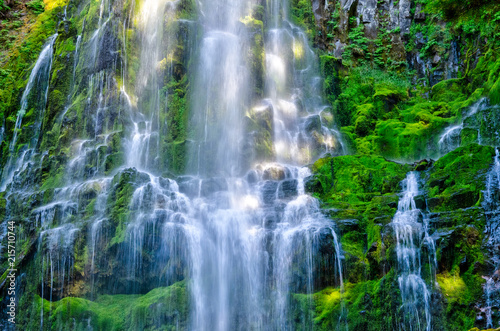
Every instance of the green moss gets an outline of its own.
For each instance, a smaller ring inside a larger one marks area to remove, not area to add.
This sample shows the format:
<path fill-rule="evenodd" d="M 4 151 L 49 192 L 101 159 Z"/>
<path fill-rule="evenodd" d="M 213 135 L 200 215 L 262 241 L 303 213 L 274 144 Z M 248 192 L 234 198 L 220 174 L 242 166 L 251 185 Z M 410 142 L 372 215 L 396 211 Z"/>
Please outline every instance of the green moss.
<path fill-rule="evenodd" d="M 440 274 L 438 274 L 436 279 L 447 303 L 446 316 L 446 327 L 451 330 L 463 328 L 468 329 L 473 327 L 475 322 L 476 314 L 469 309 L 469 305 L 478 298 L 473 295 L 482 295 L 482 290 L 478 293 L 472 288 L 470 288 L 459 274 L 457 267 L 449 273 L 447 272 Z"/>
<path fill-rule="evenodd" d="M 349 329 L 373 331 L 397 329 L 397 325 L 402 320 L 399 312 L 400 296 L 393 272 L 390 272 L 378 280 L 354 283 L 346 283 L 344 293 L 338 288 L 329 287 L 310 295 L 298 294 L 293 295 L 294 303 L 305 312 L 310 312 L 311 324 L 307 323 L 308 316 L 294 314 L 299 330 L 304 325 L 309 325 L 306 330 L 329 330 L 337 328 L 341 330 L 347 329 L 347 324 Z"/>
<path fill-rule="evenodd" d="M 316 27 L 314 14 L 312 9 L 312 5 L 311 1 L 305 0 L 292 0 L 291 5 L 291 19 L 293 23 L 305 29 L 309 36 L 310 41 L 314 38 Z"/>
<path fill-rule="evenodd" d="M 471 144 L 457 149 L 439 159 L 431 170 L 427 184 L 429 188 L 430 206 L 431 210 L 435 211 L 452 210 L 459 208 L 466 208 L 474 205 L 480 200 L 480 193 L 484 188 L 486 175 L 493 160 L 494 153 L 494 148 L 487 146 L 482 146 L 475 144 Z"/>
<path fill-rule="evenodd" d="M 105 173 L 108 174 L 112 173 L 112 172 L 123 164 L 125 160 L 125 157 L 123 152 L 116 152 L 106 157 L 105 166 Z"/>
<path fill-rule="evenodd" d="M 3 219 L 4 219 L 6 211 L 6 204 L 7 202 L 5 198 L 6 192 L 0 192 L 0 218 Z"/>
<path fill-rule="evenodd" d="M 40 190 L 47 190 L 53 188 L 61 187 L 64 183 L 64 178 L 65 172 L 63 168 L 57 168 L 55 169 L 51 167 L 50 172 L 43 177 L 44 179 L 40 188 Z"/>
<path fill-rule="evenodd" d="M 334 311 L 340 311 L 341 299 L 341 293 L 340 289 L 327 288 L 316 294 L 315 294 L 314 298 L 316 303 L 316 316 L 313 321 L 317 324 L 319 324 L 324 320 L 330 320 L 331 316 Z M 329 327 L 333 327 L 333 325 L 328 325 Z M 321 325 L 324 327 L 326 325 Z"/>
<path fill-rule="evenodd" d="M 82 298 L 68 297 L 56 302 L 51 302 L 36 296 L 34 304 L 40 310 L 43 305 L 44 329 L 49 330 L 51 325 L 57 329 L 82 329 L 89 326 L 96 330 L 165 330 L 186 329 L 188 305 L 185 281 L 174 284 L 168 287 L 162 287 L 156 288 L 144 295 L 107 295 L 99 296 L 94 302 Z"/>
<path fill-rule="evenodd" d="M 115 232 L 109 244 L 111 246 L 121 243 L 125 240 L 126 228 L 130 213 L 129 207 L 135 188 L 137 176 L 137 171 L 134 169 L 127 169 L 113 177 L 113 189 L 111 193 L 108 197 L 108 208 L 110 212 L 111 220 L 114 226 Z"/>
<path fill-rule="evenodd" d="M 321 55 L 320 60 L 321 76 L 324 78 L 323 83 L 323 90 L 327 99 L 331 105 L 333 104 L 340 93 L 340 80 L 339 75 L 340 61 L 334 57 L 329 55 Z"/>
<path fill-rule="evenodd" d="M 442 274 L 437 274 L 436 278 L 442 292 L 445 296 L 449 303 L 456 302 L 463 302 L 467 300 L 466 295 L 468 294 L 467 287 L 465 283 L 458 273 L 456 268 L 453 274 L 446 272 Z"/>
<path fill-rule="evenodd" d="M 397 191 L 400 180 L 402 180 L 410 168 L 406 165 L 388 161 L 381 157 L 370 155 L 351 155 L 331 158 L 325 158 L 318 160 L 314 165 L 312 170 L 316 173 L 315 178 L 320 184 L 321 190 L 317 190 L 313 192 L 318 196 L 328 205 L 336 207 L 344 207 L 362 205 L 370 201 L 375 196 Z"/>

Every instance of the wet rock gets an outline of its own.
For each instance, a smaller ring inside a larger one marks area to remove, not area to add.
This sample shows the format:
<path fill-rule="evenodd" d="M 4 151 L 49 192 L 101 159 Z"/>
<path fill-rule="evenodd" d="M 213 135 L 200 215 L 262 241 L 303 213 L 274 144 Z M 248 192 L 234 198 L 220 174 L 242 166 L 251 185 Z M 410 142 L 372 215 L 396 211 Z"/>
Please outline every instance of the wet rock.
<path fill-rule="evenodd" d="M 355 219 L 342 219 L 338 220 L 334 220 L 341 233 L 346 233 L 350 231 L 357 231 L 359 228 L 359 220 Z"/>
<path fill-rule="evenodd" d="M 98 193 L 100 190 L 98 183 L 94 183 L 94 185 L 89 185 L 84 187 L 82 191 L 80 193 L 83 198 L 87 200 L 91 200 L 97 197 Z"/>
<path fill-rule="evenodd" d="M 277 194 L 278 182 L 274 181 L 266 181 L 263 185 L 261 189 L 261 193 L 262 199 L 265 204 L 271 204 L 276 200 L 277 196 Z"/>
<path fill-rule="evenodd" d="M 456 230 L 450 229 L 452 230 L 441 230 L 441 229 L 433 232 L 433 233 L 431 236 L 432 239 L 437 243 L 444 240 L 449 240 L 452 236 L 455 231 Z"/>
<path fill-rule="evenodd" d="M 422 195 L 418 196 L 417 195 L 414 199 L 416 208 L 421 209 L 419 210 L 425 211 L 426 209 L 426 200 L 424 196 Z"/>
<path fill-rule="evenodd" d="M 311 115 L 306 118 L 304 122 L 304 130 L 309 133 L 313 131 L 320 131 L 321 129 L 321 120 L 319 115 Z"/>
<path fill-rule="evenodd" d="M 267 229 L 273 230 L 276 229 L 277 225 L 277 224 L 279 221 L 279 217 L 276 212 L 272 211 L 269 212 L 264 215 L 263 223 L 264 221 L 264 227 Z"/>
<path fill-rule="evenodd" d="M 297 196 L 298 192 L 298 181 L 294 179 L 292 180 L 285 180 L 280 183 L 278 192 L 278 196 L 280 199 L 294 197 L 292 196 Z"/>
<path fill-rule="evenodd" d="M 181 176 L 177 178 L 177 182 L 179 187 L 179 192 L 180 192 L 187 195 L 187 196 L 192 197 L 198 196 L 199 192 L 199 185 L 200 179 L 190 176 Z"/>
<path fill-rule="evenodd" d="M 251 170 L 246 174 L 245 178 L 248 184 L 253 184 L 257 182 L 259 178 L 258 174 L 255 170 Z"/>
<path fill-rule="evenodd" d="M 334 49 L 333 54 L 335 58 L 340 59 L 342 58 L 342 54 L 344 53 L 345 44 L 343 43 L 339 40 L 337 40 L 334 44 Z"/>
<path fill-rule="evenodd" d="M 273 147 L 272 143 L 273 131 L 273 105 L 269 102 L 263 102 L 262 104 L 249 110 L 245 117 L 245 126 L 248 133 L 243 149 L 243 154 L 247 160 L 248 163 L 256 160 L 262 160 L 269 159 L 273 154 Z"/>
<path fill-rule="evenodd" d="M 320 180 L 314 175 L 313 175 L 306 177 L 304 180 L 304 187 L 306 192 L 311 193 L 322 193 L 323 189 Z"/>
<path fill-rule="evenodd" d="M 440 62 L 441 58 L 440 56 L 436 54 L 432 59 L 432 63 L 434 64 L 438 64 Z"/>
<path fill-rule="evenodd" d="M 390 208 L 397 208 L 398 206 L 398 201 L 392 201 L 387 204 Z"/>
<path fill-rule="evenodd" d="M 425 20 L 425 13 L 422 12 L 422 5 L 421 3 L 417 3 L 415 10 L 414 20 L 420 22 Z"/>
<path fill-rule="evenodd" d="M 452 203 L 455 208 L 466 208 L 472 206 L 476 203 L 477 199 L 477 195 L 476 192 L 472 191 L 460 191 L 462 192 L 458 192 L 451 195 L 448 200 Z"/>
<path fill-rule="evenodd" d="M 96 57 L 97 61 L 96 67 L 95 71 L 98 72 L 107 68 L 111 68 L 118 58 L 118 52 L 119 42 L 115 35 L 113 30 L 115 27 L 110 23 L 104 26 L 102 37 L 98 41 L 98 53 Z"/>
<path fill-rule="evenodd" d="M 429 208 L 430 209 L 432 210 L 439 206 L 442 202 L 442 199 L 439 197 L 433 197 L 435 198 L 431 198 L 427 199 L 427 204 Z"/>
<path fill-rule="evenodd" d="M 264 170 L 263 175 L 263 179 L 266 180 L 281 180 L 285 179 L 286 175 L 286 168 L 278 164 L 274 164 L 269 166 Z"/>
<path fill-rule="evenodd" d="M 401 34 L 407 34 L 410 32 L 411 18 L 411 14 L 410 10 L 411 6 L 411 1 L 409 0 L 400 0 L 399 3 L 399 23 Z"/>
<path fill-rule="evenodd" d="M 428 160 L 426 159 L 419 161 L 414 164 L 416 172 L 417 171 L 424 171 L 428 169 L 433 166 L 434 161 L 431 159 Z"/>
<path fill-rule="evenodd" d="M 426 44 L 426 40 L 427 40 L 421 32 L 417 32 L 419 33 L 416 33 L 415 38 L 416 46 L 420 48 L 424 46 Z"/>
<path fill-rule="evenodd" d="M 392 222 L 393 216 L 394 215 L 381 215 L 383 216 L 378 216 L 373 219 L 375 223 L 380 223 L 378 224 L 386 225 Z"/>
<path fill-rule="evenodd" d="M 377 18 L 377 0 L 359 0 L 358 7 L 358 16 L 361 17 L 365 27 L 365 35 L 369 38 L 375 38 L 377 34 L 377 30 L 379 22 Z"/>
<path fill-rule="evenodd" d="M 376 252 L 379 245 L 378 242 L 373 242 L 369 249 L 367 251 L 368 254 Z"/>
<path fill-rule="evenodd" d="M 166 178 L 160 177 L 159 178 L 159 183 L 161 187 L 168 190 L 169 189 L 171 189 L 171 180 Z"/>

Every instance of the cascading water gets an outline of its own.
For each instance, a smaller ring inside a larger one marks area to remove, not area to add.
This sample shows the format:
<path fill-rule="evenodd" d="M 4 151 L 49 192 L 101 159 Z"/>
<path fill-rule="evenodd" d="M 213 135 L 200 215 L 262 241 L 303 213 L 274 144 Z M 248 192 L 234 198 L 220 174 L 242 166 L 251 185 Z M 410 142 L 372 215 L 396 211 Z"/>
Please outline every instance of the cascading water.
<path fill-rule="evenodd" d="M 248 13 L 250 2 L 246 1 L 234 1 L 230 3 L 222 1 L 200 1 L 201 23 L 204 29 L 199 52 L 198 66 L 195 70 L 195 78 L 193 96 L 193 114 L 191 122 L 193 127 L 197 128 L 197 142 L 191 147 L 191 172 L 201 175 L 212 175 L 216 174 L 233 176 L 241 174 L 240 146 L 243 135 L 243 116 L 250 103 L 249 71 L 244 61 L 245 52 L 250 48 L 244 34 L 244 30 L 240 29 L 240 17 L 245 17 Z"/>
<path fill-rule="evenodd" d="M 464 127 L 468 127 L 466 120 L 483 111 L 488 107 L 488 99 L 482 98 L 469 107 L 468 111 L 462 116 L 462 119 L 460 124 L 450 126 L 440 135 L 438 143 L 438 147 L 440 155 L 443 155 L 447 153 L 452 151 L 460 146 L 461 142 L 461 134 Z M 478 133 L 478 143 L 481 144 L 481 139 L 480 128 L 477 129 Z"/>
<path fill-rule="evenodd" d="M 396 237 L 396 248 L 398 264 L 398 280 L 404 312 L 403 319 L 402 329 L 407 330 L 431 330 L 430 292 L 421 274 L 421 246 L 426 241 L 431 240 L 427 232 L 427 227 L 423 222 L 421 210 L 416 207 L 415 198 L 419 194 L 418 183 L 418 174 L 414 172 L 410 172 L 402 183 L 403 189 L 402 196 L 398 204 L 398 209 L 393 220 L 393 225 Z"/>
<path fill-rule="evenodd" d="M 138 99 L 137 110 L 132 110 L 133 134 L 130 140 L 127 161 L 128 165 L 142 169 L 154 170 L 158 168 L 160 149 L 160 106 L 161 83 L 164 78 L 158 67 L 162 65 L 162 61 L 168 61 L 163 56 L 172 57 L 172 42 L 168 33 L 164 37 L 163 18 L 169 22 L 174 21 L 175 9 L 175 2 L 159 1 L 145 1 L 140 16 L 140 26 L 142 51 L 140 56 L 141 64 L 135 85 L 135 94 Z"/>
<path fill-rule="evenodd" d="M 38 114 L 35 123 L 34 131 L 27 147 L 33 150 L 36 146 L 46 104 L 53 53 L 53 44 L 57 37 L 57 33 L 48 39 L 39 56 L 32 70 L 21 99 L 20 109 L 18 111 L 15 125 L 14 134 L 9 147 L 9 158 L 2 172 L 0 183 L 0 191 L 4 191 L 6 187 L 11 181 L 15 171 L 18 171 L 25 163 L 30 161 L 25 158 L 31 156 L 31 151 L 25 151 L 15 160 L 15 149 L 17 145 L 19 130 L 20 132 L 23 119 L 29 106 L 35 109 L 33 110 Z M 37 93 L 32 93 L 33 90 Z"/>
<path fill-rule="evenodd" d="M 484 192 L 484 200 L 482 205 L 486 213 L 486 226 L 485 233 L 487 234 L 486 241 L 486 245 L 490 259 L 491 276 L 487 277 L 484 285 L 485 299 L 484 311 L 486 315 L 486 328 L 498 327 L 498 322 L 494 323 L 493 318 L 493 307 L 497 307 L 500 303 L 500 260 L 498 257 L 498 249 L 500 242 L 500 230 L 498 226 L 500 218 L 500 205 L 499 201 L 500 193 L 500 155 L 499 150 L 497 147 L 493 164 L 487 176 L 486 183 L 486 188 Z"/>
<path fill-rule="evenodd" d="M 222 1 L 216 4 L 202 1 L 199 5 L 204 32 L 201 39 L 193 89 L 193 113 L 190 124 L 199 130 L 191 147 L 191 176 L 182 176 L 175 182 L 148 174 L 143 184 L 134 191 L 132 204 L 133 220 L 127 230 L 128 251 L 124 253 L 129 277 L 137 277 L 146 270 L 166 263 L 168 272 L 161 277 L 169 284 L 177 279 L 182 269 L 187 269 L 192 305 L 190 328 L 196 330 L 273 329 L 294 329 L 289 313 L 290 294 L 294 292 L 312 293 L 316 263 L 316 254 L 326 236 L 336 247 L 336 261 L 330 261 L 331 267 L 337 274 L 337 284 L 342 283 L 340 247 L 331 222 L 321 215 L 318 202 L 304 193 L 303 178 L 309 173 L 300 167 L 277 164 L 264 164 L 246 173 L 242 156 L 244 131 L 243 118 L 252 98 L 252 89 L 248 84 L 250 73 L 244 58 L 250 45 L 239 20 L 250 15 L 250 2 L 240 1 L 227 4 Z M 149 142 L 134 133 L 128 158 L 131 165 L 140 166 L 140 151 L 148 150 Z M 313 55 L 302 32 L 294 27 L 302 45 L 309 53 L 305 67 L 296 71 L 313 70 Z M 156 250 L 157 266 L 142 265 L 141 252 L 146 248 Z M 296 144 L 301 124 L 304 120 L 296 109 L 293 120 L 294 138 L 290 141 Z M 291 50 L 295 47 L 293 39 L 280 42 L 280 47 Z M 320 100 L 316 100 L 316 104 L 306 111 L 320 111 Z M 284 126 L 274 139 L 275 147 L 286 128 Z M 289 95 L 290 86 L 282 86 L 282 95 Z M 274 99 L 293 107 L 292 101 Z M 292 64 L 283 70 L 296 72 Z M 297 158 L 288 159 L 296 162 L 305 161 Z M 153 239 L 146 234 L 154 233 Z"/>
<path fill-rule="evenodd" d="M 312 321 L 310 311 L 292 312 L 293 294 L 311 294 L 316 290 L 320 271 L 330 286 L 343 288 L 341 247 L 332 221 L 322 214 L 317 200 L 304 192 L 304 180 L 311 172 L 302 165 L 326 153 L 343 153 L 339 132 L 332 129 L 333 119 L 322 98 L 317 58 L 310 47 L 305 33 L 286 19 L 288 10 L 287 2 L 273 1 L 267 8 L 269 31 L 262 43 L 262 66 L 268 68 L 262 91 L 258 94 L 252 84 L 255 78 L 250 59 L 253 34 L 264 32 L 252 30 L 253 1 L 198 1 L 199 22 L 180 19 L 183 8 L 178 1 L 145 1 L 137 14 L 131 9 L 123 24 L 116 24 L 115 6 L 111 1 L 103 0 L 95 10 L 100 18 L 82 25 L 81 33 L 76 36 L 67 99 L 54 127 L 68 140 L 65 152 L 66 161 L 57 174 L 58 182 L 41 185 L 46 195 L 31 208 L 29 216 L 37 230 L 36 243 L 40 302 L 57 302 L 72 295 L 82 280 L 89 281 L 88 299 L 97 300 L 101 294 L 141 294 L 187 279 L 189 311 L 184 327 L 194 330 L 289 330 L 298 328 L 296 318 Z M 169 165 L 162 161 L 166 128 L 165 112 L 170 110 L 168 90 L 163 87 L 176 78 L 175 62 L 178 56 L 177 33 L 194 24 L 200 34 L 198 44 L 185 52 L 193 55 L 189 126 L 194 128 L 188 144 L 189 157 L 186 175 L 167 180 Z M 263 158 L 247 152 L 246 138 L 251 134 L 246 121 L 262 105 L 268 110 L 271 152 Z M 55 35 L 43 50 L 31 76 L 36 76 L 38 62 L 46 64 L 52 61 Z M 51 328 L 53 312 L 51 304 L 40 309 L 40 329 Z M 13 197 L 23 194 L 23 176 L 14 174 Z M 126 59 L 137 56 L 139 65 L 130 68 Z M 8 206 L 9 219 L 15 218 L 15 208 Z M 114 37 L 115 30 L 124 36 L 122 44 Z M 77 266 L 79 259 L 88 259 L 83 268 Z M 86 242 L 88 247 L 80 251 L 81 242 Z M 140 51 L 126 43 L 141 45 Z M 41 164 L 50 157 L 41 154 Z M 101 252 L 112 252 L 110 257 Z"/>
<path fill-rule="evenodd" d="M 305 32 L 292 24 L 288 19 L 288 1 L 273 0 L 269 2 L 268 19 L 270 26 L 265 44 L 266 70 L 266 91 L 267 101 L 272 105 L 274 126 L 274 146 L 277 160 L 281 162 L 289 162 L 302 164 L 310 161 L 323 153 L 345 153 L 339 132 L 326 126 L 332 119 L 323 111 L 327 108 L 321 97 L 322 81 L 319 75 L 319 70 L 316 55 L 310 47 Z"/>

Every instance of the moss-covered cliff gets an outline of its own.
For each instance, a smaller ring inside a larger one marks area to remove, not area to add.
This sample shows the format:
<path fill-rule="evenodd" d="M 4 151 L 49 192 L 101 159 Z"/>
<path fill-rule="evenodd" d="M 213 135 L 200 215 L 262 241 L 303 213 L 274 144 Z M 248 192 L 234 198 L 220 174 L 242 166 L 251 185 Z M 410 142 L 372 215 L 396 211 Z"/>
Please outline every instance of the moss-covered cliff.
<path fill-rule="evenodd" d="M 398 185 L 408 171 L 419 171 L 421 196 L 414 198 L 427 219 L 436 254 L 434 262 L 427 243 L 422 245 L 423 272 L 431 289 L 432 330 L 458 330 L 498 325 L 490 277 L 496 274 L 498 250 L 491 245 L 497 233 L 489 227 L 496 222 L 496 209 L 489 204 L 499 196 L 489 196 L 495 153 L 498 129 L 497 85 L 499 81 L 498 58 L 498 4 L 486 1 L 328 1 L 313 1 L 309 14 L 314 15 L 317 29 L 315 43 L 322 50 L 321 61 L 325 90 L 353 155 L 321 159 L 313 165 L 314 175 L 305 187 L 321 200 L 325 209 L 341 230 L 346 269 L 346 288 L 342 296 L 336 289 L 326 289 L 313 295 L 314 326 L 328 330 L 339 323 L 341 301 L 346 303 L 348 327 L 366 330 L 394 330 L 403 325 L 404 314 L 398 287 L 396 249 L 392 221 L 402 187 Z"/>

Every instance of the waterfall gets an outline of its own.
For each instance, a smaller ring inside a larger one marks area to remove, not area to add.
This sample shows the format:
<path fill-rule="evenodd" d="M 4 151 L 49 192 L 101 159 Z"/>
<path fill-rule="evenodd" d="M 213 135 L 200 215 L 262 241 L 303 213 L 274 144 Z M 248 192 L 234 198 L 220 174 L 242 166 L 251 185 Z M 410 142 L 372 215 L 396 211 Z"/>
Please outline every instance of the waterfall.
<path fill-rule="evenodd" d="M 342 253 L 332 222 L 321 214 L 318 201 L 303 192 L 304 178 L 311 174 L 303 167 L 273 162 L 258 164 L 251 169 L 246 168 L 242 156 L 245 111 L 251 107 L 252 93 L 249 68 L 245 58 L 250 45 L 239 18 L 251 16 L 249 1 L 239 1 L 228 4 L 221 0 L 216 2 L 199 1 L 200 20 L 203 27 L 194 74 L 191 125 L 196 129 L 194 141 L 191 145 L 189 175 L 180 177 L 175 181 L 162 178 L 148 171 L 147 157 L 151 155 L 151 138 L 158 110 L 156 101 L 150 102 L 155 108 L 149 111 L 150 117 L 138 116 L 144 124 L 134 120 L 127 162 L 144 173 L 144 182 L 133 191 L 131 220 L 126 230 L 124 261 L 129 279 L 146 277 L 150 270 L 164 270 L 160 281 L 170 283 L 179 279 L 179 272 L 185 272 L 190 281 L 191 313 L 189 328 L 194 330 L 275 329 L 294 329 L 289 312 L 292 292 L 313 293 L 318 249 L 332 242 L 336 250 L 333 277 L 342 285 Z M 285 105 L 294 111 L 291 128 L 284 127 L 274 136 L 273 145 L 279 146 L 281 137 L 288 133 L 290 146 L 303 139 L 302 149 L 307 147 L 308 132 L 301 129 L 306 119 L 315 115 L 319 124 L 315 129 L 332 140 L 333 133 L 322 124 L 319 113 L 326 107 L 315 94 L 320 92 L 316 73 L 317 61 L 302 31 L 286 22 L 287 28 L 280 33 L 287 34 L 293 30 L 297 38 L 279 41 L 279 48 L 291 50 L 300 47 L 307 53 L 307 60 L 297 68 L 292 63 L 282 70 L 292 72 L 299 87 L 281 86 L 280 97 L 290 96 L 288 100 L 271 97 L 271 103 Z M 155 78 L 151 69 L 160 58 L 148 49 L 141 63 L 141 84 L 150 84 Z M 294 104 L 301 98 L 299 89 L 311 84 L 313 88 L 304 99 L 308 107 L 300 113 Z M 155 252 L 156 265 L 145 264 L 142 258 L 143 250 Z M 311 159 L 281 158 L 277 147 L 276 160 L 302 163 Z M 278 45 L 270 34 L 267 48 Z M 157 44 L 158 40 L 143 41 L 143 46 Z M 159 33 L 145 33 L 148 38 L 159 38 Z M 275 4 L 272 9 L 288 10 Z M 339 146 L 331 143 L 329 152 Z M 150 17 L 149 26 L 157 21 Z M 162 12 L 150 7 L 152 13 Z M 132 286 L 138 290 L 139 283 Z"/>
<path fill-rule="evenodd" d="M 486 246 L 490 260 L 491 276 L 485 277 L 486 281 L 484 285 L 485 306 L 484 311 L 486 315 L 486 328 L 495 328 L 492 315 L 492 307 L 497 306 L 500 301 L 500 281 L 499 277 L 500 263 L 498 256 L 498 249 L 500 234 L 498 223 L 500 219 L 500 205 L 499 201 L 500 191 L 500 157 L 499 148 L 496 148 L 496 153 L 491 167 L 486 178 L 486 185 L 482 205 L 486 213 Z M 498 322 L 495 324 L 498 326 Z"/>
<path fill-rule="evenodd" d="M 416 207 L 415 198 L 419 194 L 418 183 L 418 174 L 414 172 L 410 172 L 402 183 L 403 188 L 402 197 L 398 204 L 398 209 L 392 222 L 396 236 L 396 247 L 398 266 L 398 280 L 404 312 L 402 328 L 410 330 L 431 330 L 430 292 L 421 274 L 421 247 L 425 239 L 423 238 L 430 238 L 422 221 L 422 211 Z"/>
<path fill-rule="evenodd" d="M 327 107 L 321 97 L 322 93 L 322 81 L 319 75 L 319 66 L 316 55 L 309 45 L 308 39 L 304 31 L 291 23 L 288 19 L 288 1 L 272 0 L 268 12 L 268 19 L 271 24 L 265 44 L 266 70 L 266 95 L 273 110 L 274 132 L 274 145 L 277 160 L 281 162 L 289 162 L 301 164 L 309 162 L 323 153 L 341 154 L 345 152 L 339 132 L 325 124 L 328 119 L 323 112 Z"/>
<path fill-rule="evenodd" d="M 195 3 L 198 21 L 184 19 L 186 7 L 178 1 L 146 1 L 123 16 L 112 1 L 90 2 L 88 10 L 97 16 L 81 24 L 68 76 L 69 83 L 55 130 L 60 137 L 57 147 L 64 150 L 64 157 L 54 161 L 53 151 L 24 150 L 17 160 L 18 172 L 12 176 L 17 185 L 8 191 L 7 219 L 16 218 L 16 198 L 29 193 L 26 188 L 40 189 L 43 194 L 26 213 L 35 230 L 38 292 L 42 308 L 35 318 L 41 329 L 54 326 L 52 304 L 71 297 L 82 283 L 85 299 L 97 301 L 103 295 L 140 295 L 182 281 L 186 282 L 188 309 L 186 327 L 193 330 L 292 330 L 297 328 L 297 318 L 312 323 L 313 312 L 296 312 L 292 306 L 295 294 L 311 295 L 319 289 L 319 274 L 326 279 L 320 281 L 344 291 L 342 248 L 333 221 L 321 212 L 319 201 L 305 192 L 304 181 L 312 174 L 306 165 L 327 153 L 335 155 L 344 153 L 340 134 L 334 127 L 333 116 L 323 97 L 318 58 L 310 46 L 306 33 L 288 20 L 289 7 L 287 1 L 270 1 L 265 13 L 267 27 L 257 17 L 254 0 L 201 0 Z M 180 80 L 179 67 L 181 61 L 193 63 L 183 68 L 189 80 L 186 99 L 189 112 L 186 171 L 176 177 L 166 160 L 169 112 L 179 111 L 169 102 L 173 81 Z M 55 34 L 42 49 L 23 96 L 25 103 L 33 86 L 43 85 L 39 73 L 44 69 L 43 84 L 46 99 Z M 266 116 L 265 145 L 270 151 L 262 157 L 248 140 L 257 130 L 248 124 L 258 116 Z M 44 162 L 57 164 L 56 178 L 42 180 L 32 175 L 45 166 Z M 196 32 L 190 45 L 178 45 L 179 36 L 186 33 L 188 24 Z M 20 127 L 26 106 L 21 106 L 16 127 Z M 14 150 L 18 130 L 10 144 Z M 257 56 L 252 47 L 261 47 Z"/>
<path fill-rule="evenodd" d="M 22 165 L 28 161 L 24 159 L 26 152 L 23 152 L 22 156 L 17 159 L 15 163 L 16 147 L 19 133 L 21 129 L 23 119 L 29 106 L 34 107 L 38 114 L 35 121 L 35 131 L 29 144 L 29 148 L 35 148 L 38 141 L 38 137 L 47 99 L 49 84 L 50 73 L 52 64 L 53 50 L 53 45 L 57 37 L 57 33 L 49 37 L 38 58 L 32 70 L 21 98 L 20 108 L 17 114 L 13 136 L 9 146 L 9 158 L 2 172 L 0 183 L 0 191 L 4 191 L 6 187 L 12 180 L 15 171 L 19 170 Z M 31 93 L 35 89 L 35 94 Z"/>
<path fill-rule="evenodd" d="M 244 112 L 250 105 L 249 70 L 243 59 L 250 46 L 241 28 L 239 19 L 248 15 L 249 1 L 233 1 L 229 3 L 223 0 L 212 1 L 204 0 L 199 2 L 201 16 L 200 19 L 204 29 L 203 35 L 201 40 L 194 81 L 192 126 L 197 129 L 196 142 L 192 148 L 192 166 L 189 170 L 200 175 L 214 174 L 233 175 L 241 174 L 240 161 L 240 153 L 243 135 L 243 118 Z"/>
<path fill-rule="evenodd" d="M 457 148 L 461 145 L 461 135 L 463 128 L 468 126 L 465 123 L 468 118 L 472 117 L 478 113 L 482 111 L 488 107 L 488 98 L 482 98 L 469 107 L 468 111 L 463 114 L 461 121 L 459 124 L 448 126 L 440 136 L 438 142 L 438 150 L 441 156 L 452 151 Z M 481 144 L 481 137 L 480 128 L 478 128 L 478 143 Z"/>

